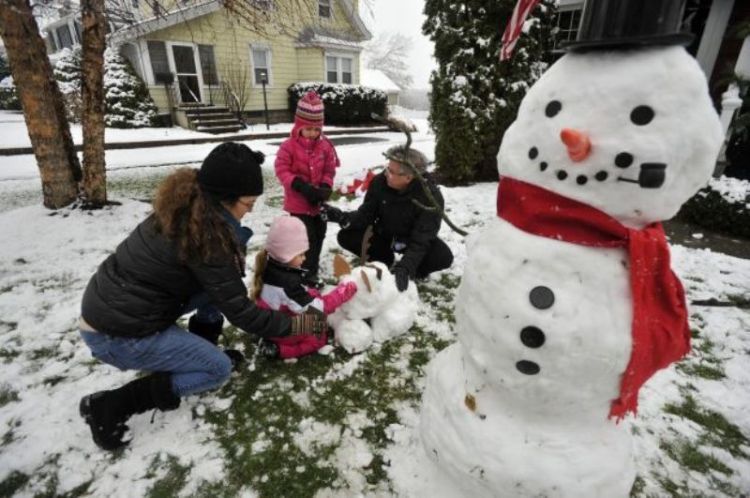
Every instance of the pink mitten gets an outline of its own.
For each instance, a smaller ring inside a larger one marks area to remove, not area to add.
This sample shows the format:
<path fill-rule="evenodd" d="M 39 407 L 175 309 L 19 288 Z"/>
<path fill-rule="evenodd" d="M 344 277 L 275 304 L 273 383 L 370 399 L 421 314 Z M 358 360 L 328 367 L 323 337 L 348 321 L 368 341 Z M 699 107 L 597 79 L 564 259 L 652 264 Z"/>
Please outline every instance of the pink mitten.
<path fill-rule="evenodd" d="M 353 282 L 345 282 L 340 284 L 333 290 L 327 294 L 322 296 L 322 298 L 324 305 L 324 314 L 330 314 L 335 312 L 337 308 L 351 299 L 357 291 L 357 285 Z"/>

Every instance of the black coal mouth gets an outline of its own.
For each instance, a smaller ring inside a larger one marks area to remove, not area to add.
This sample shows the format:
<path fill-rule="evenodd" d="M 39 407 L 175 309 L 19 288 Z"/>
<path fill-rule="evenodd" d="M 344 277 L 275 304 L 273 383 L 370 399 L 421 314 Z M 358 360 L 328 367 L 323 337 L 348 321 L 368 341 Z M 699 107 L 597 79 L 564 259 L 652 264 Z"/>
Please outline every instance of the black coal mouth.
<path fill-rule="evenodd" d="M 664 183 L 666 176 L 666 169 L 667 165 L 663 163 L 642 163 L 640 167 L 640 172 L 637 180 L 620 176 L 616 180 L 624 182 L 637 184 L 642 188 L 652 189 L 661 187 Z"/>

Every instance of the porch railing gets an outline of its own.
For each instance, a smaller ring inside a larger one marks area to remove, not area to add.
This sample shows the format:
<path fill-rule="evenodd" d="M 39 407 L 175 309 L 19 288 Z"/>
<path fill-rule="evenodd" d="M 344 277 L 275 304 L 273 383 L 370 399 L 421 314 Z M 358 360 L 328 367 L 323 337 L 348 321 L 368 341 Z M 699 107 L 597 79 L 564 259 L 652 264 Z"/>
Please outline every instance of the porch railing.
<path fill-rule="evenodd" d="M 244 126 L 246 125 L 242 112 L 242 107 L 239 98 L 228 83 L 224 80 L 222 80 L 221 85 L 224 101 L 227 107 L 236 117 L 239 122 Z"/>

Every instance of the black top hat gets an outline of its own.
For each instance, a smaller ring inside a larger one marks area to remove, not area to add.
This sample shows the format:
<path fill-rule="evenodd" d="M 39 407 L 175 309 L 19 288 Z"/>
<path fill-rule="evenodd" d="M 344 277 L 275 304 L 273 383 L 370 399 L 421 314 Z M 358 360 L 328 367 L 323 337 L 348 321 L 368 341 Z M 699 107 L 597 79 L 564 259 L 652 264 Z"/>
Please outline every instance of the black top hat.
<path fill-rule="evenodd" d="M 608 50 L 655 45 L 688 45 L 691 41 L 694 35 L 681 30 L 685 0 L 586 0 L 583 13 L 583 18 L 577 40 L 562 46 L 567 51 Z"/>

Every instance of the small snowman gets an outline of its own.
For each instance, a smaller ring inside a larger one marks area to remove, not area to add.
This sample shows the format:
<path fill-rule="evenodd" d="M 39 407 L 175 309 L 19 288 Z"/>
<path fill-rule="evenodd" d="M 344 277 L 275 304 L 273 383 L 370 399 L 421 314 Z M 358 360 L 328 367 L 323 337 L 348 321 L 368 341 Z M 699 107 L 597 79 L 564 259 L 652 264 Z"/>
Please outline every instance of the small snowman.
<path fill-rule="evenodd" d="M 456 488 L 446 495 L 533 497 L 627 497 L 635 478 L 631 436 L 619 419 L 636 411 L 639 388 L 657 371 L 689 352 L 687 313 L 682 285 L 670 269 L 668 247 L 659 221 L 670 218 L 711 176 L 722 138 L 719 122 L 709 97 L 704 73 L 682 46 L 688 38 L 676 31 L 684 2 L 663 0 L 610 2 L 587 1 L 579 41 L 532 86 L 520 106 L 516 120 L 505 133 L 499 155 L 498 216 L 487 223 L 483 232 L 468 240 L 468 258 L 456 302 L 458 343 L 439 353 L 429 366 L 421 415 L 420 436 L 427 454 Z"/>
<path fill-rule="evenodd" d="M 334 262 L 334 275 L 343 282 L 350 281 L 356 283 L 358 291 L 353 298 L 344 304 L 328 317 L 328 323 L 334 329 L 336 342 L 350 354 L 362 352 L 371 346 L 374 342 L 381 343 L 407 332 L 415 320 L 420 301 L 415 284 L 409 285 L 405 291 L 399 293 L 394 277 L 385 264 L 375 261 L 353 268 L 340 256 L 336 255 Z"/>

